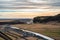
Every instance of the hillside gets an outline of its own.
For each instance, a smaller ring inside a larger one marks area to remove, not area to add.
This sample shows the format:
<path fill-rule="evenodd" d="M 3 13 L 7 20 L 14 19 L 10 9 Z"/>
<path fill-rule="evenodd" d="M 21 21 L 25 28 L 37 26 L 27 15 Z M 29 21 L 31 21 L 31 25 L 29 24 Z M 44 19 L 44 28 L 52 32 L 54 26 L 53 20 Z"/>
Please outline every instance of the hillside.
<path fill-rule="evenodd" d="M 36 23 L 43 23 L 54 22 L 60 23 L 60 14 L 53 16 L 39 16 L 35 17 L 33 21 Z"/>

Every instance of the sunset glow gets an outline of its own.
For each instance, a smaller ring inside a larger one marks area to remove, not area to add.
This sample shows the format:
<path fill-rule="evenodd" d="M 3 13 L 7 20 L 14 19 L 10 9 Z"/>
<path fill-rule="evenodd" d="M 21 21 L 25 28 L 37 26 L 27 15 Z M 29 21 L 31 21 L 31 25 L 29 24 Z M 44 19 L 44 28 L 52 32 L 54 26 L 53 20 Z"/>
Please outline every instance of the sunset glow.
<path fill-rule="evenodd" d="M 26 17 L 31 18 L 32 18 L 36 16 L 50 16 L 55 15 L 60 13 L 60 0 L 0 0 L 0 18 L 9 17 L 10 18 L 14 17 L 15 18 L 25 18 L 23 17 L 28 18 Z"/>

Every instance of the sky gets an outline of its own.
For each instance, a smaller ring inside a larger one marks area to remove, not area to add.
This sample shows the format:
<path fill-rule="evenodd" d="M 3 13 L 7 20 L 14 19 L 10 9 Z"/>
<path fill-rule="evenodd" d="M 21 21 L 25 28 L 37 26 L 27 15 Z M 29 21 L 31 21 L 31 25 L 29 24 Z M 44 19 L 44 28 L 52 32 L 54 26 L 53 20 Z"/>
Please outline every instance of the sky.
<path fill-rule="evenodd" d="M 51 15 L 52 12 L 52 15 L 57 13 L 57 14 L 60 13 L 60 0 L 0 0 L 0 14 L 1 16 L 0 17 L 3 17 L 4 14 L 4 13 L 9 12 L 7 14 L 12 12 L 13 15 L 16 11 L 20 16 L 21 12 L 23 13 L 24 11 L 24 15 L 26 11 L 29 15 L 31 14 L 27 12 L 32 12 L 33 14 L 39 13 L 37 14 L 42 14 L 46 15 L 46 12 L 50 12 L 49 13 L 47 13 Z M 1 14 L 2 12 L 3 14 Z M 19 14 L 19 12 L 20 12 L 20 13 Z M 35 13 L 35 12 L 36 12 L 37 13 Z M 44 12 L 45 12 L 45 13 L 44 14 Z M 26 15 L 27 15 L 27 14 L 26 13 Z"/>

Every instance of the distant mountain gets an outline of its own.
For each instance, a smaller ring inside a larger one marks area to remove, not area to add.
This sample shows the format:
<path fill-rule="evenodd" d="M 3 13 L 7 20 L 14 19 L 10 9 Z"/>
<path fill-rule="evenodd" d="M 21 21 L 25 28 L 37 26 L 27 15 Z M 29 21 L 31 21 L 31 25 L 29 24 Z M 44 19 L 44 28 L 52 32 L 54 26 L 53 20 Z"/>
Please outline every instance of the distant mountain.
<path fill-rule="evenodd" d="M 8 24 L 26 24 L 26 23 L 31 21 L 33 19 L 0 19 L 0 21 L 2 20 L 4 21 L 0 22 L 0 26 L 1 25 Z M 12 21 L 7 21 L 7 20 L 11 20 Z"/>

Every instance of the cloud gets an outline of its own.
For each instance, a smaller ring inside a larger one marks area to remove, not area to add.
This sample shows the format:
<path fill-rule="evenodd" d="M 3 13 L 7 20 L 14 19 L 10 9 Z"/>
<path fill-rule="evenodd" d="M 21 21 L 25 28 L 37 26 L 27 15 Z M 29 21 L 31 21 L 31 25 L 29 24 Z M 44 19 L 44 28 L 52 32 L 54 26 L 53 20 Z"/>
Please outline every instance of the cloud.
<path fill-rule="evenodd" d="M 48 1 L 42 0 L 28 0 L 28 2 L 37 3 L 46 3 Z"/>
<path fill-rule="evenodd" d="M 27 11 L 30 9 L 39 9 L 44 11 L 46 9 L 50 9 L 48 10 L 54 9 L 52 10 L 60 9 L 60 0 L 3 0 L 5 1 L 1 0 L 0 1 L 0 9 L 5 9 L 1 11 L 4 11 L 6 9 L 12 9 L 10 10 L 15 9 L 20 9 L 18 10 L 23 9 L 29 9 Z"/>
<path fill-rule="evenodd" d="M 60 2 L 55 2 L 57 3 L 53 3 L 49 5 L 55 6 L 58 7 L 56 6 L 60 6 Z"/>
<path fill-rule="evenodd" d="M 13 0 L 0 0 L 1 2 L 8 1 L 15 1 Z"/>

